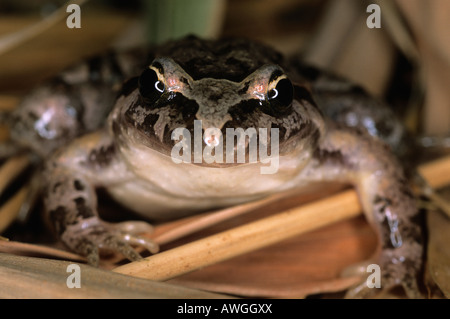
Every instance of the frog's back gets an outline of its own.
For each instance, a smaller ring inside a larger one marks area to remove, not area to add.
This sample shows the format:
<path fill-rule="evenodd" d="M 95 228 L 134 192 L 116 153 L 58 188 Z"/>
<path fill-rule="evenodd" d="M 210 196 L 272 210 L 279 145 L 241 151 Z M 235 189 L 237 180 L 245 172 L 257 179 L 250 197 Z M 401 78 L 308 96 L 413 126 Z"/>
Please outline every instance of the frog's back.
<path fill-rule="evenodd" d="M 185 38 L 167 43 L 155 50 L 156 57 L 165 56 L 170 57 L 182 67 L 195 80 L 205 78 L 226 79 L 231 81 L 240 82 L 247 76 L 263 65 L 268 64 L 276 64 L 282 66 L 284 63 L 283 56 L 277 51 L 261 43 L 245 39 L 203 40 L 193 36 L 190 36 Z"/>

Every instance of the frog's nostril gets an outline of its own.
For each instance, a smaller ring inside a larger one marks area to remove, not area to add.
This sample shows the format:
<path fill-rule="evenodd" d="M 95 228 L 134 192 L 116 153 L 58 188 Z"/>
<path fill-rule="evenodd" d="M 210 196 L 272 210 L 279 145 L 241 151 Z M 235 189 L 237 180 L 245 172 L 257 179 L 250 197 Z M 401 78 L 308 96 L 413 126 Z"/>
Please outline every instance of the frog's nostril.
<path fill-rule="evenodd" d="M 205 144 L 211 147 L 215 147 L 219 145 L 220 143 L 221 138 L 222 134 L 221 130 L 217 128 L 209 128 L 204 131 L 204 140 Z"/>

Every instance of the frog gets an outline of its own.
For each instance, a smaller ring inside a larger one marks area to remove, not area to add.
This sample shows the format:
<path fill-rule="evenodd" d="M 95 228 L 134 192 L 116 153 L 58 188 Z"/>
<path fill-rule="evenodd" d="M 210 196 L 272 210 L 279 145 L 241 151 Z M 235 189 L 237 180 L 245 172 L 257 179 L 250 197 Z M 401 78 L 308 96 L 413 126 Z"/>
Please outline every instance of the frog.
<path fill-rule="evenodd" d="M 42 189 L 45 213 L 59 239 L 70 249 L 86 257 L 90 264 L 98 266 L 101 250 L 118 251 L 131 260 L 141 260 L 135 249 L 136 244 L 155 254 L 159 249 L 154 242 L 138 234 L 151 229 L 150 224 L 140 221 L 106 222 L 99 216 L 97 189 L 102 187 L 116 202 L 153 222 L 175 219 L 212 209 L 245 203 L 286 191 L 299 190 L 316 183 L 331 182 L 349 183 L 355 187 L 366 218 L 377 234 L 379 247 L 371 260 L 381 266 L 383 290 L 401 285 L 410 298 L 420 298 L 417 280 L 422 267 L 423 242 L 415 199 L 404 170 L 388 144 L 370 135 L 369 131 L 327 118 L 316 101 L 321 101 L 317 74 L 312 78 L 305 69 L 267 45 L 246 39 L 202 39 L 191 36 L 170 42 L 155 49 L 147 60 L 151 60 L 138 74 L 129 78 L 122 86 L 104 123 L 96 129 L 56 148 L 46 160 L 42 174 Z M 196 145 L 172 134 L 179 128 L 193 134 L 199 122 L 202 130 L 200 150 L 226 145 L 227 130 L 250 129 L 276 154 L 277 164 L 276 172 L 264 175 L 261 169 L 268 165 L 259 158 L 250 162 L 250 138 L 242 140 L 232 150 L 231 160 L 207 161 L 204 155 L 200 161 L 174 161 L 173 148 L 181 142 L 186 146 L 183 151 L 195 157 Z M 347 81 L 332 77 L 322 77 L 335 96 L 354 90 L 361 94 L 361 90 Z M 349 297 L 367 297 L 377 292 L 363 282 L 347 292 Z M 240 145 L 247 153 L 244 163 L 236 160 Z M 373 99 L 363 94 L 364 99 L 357 101 L 357 105 Z M 223 141 L 217 143 L 218 135 Z"/>

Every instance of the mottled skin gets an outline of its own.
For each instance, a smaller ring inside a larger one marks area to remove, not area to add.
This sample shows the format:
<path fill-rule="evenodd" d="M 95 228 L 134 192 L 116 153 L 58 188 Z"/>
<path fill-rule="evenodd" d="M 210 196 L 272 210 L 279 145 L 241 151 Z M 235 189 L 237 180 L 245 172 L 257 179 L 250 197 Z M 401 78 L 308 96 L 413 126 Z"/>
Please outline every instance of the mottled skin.
<path fill-rule="evenodd" d="M 26 95 L 12 113 L 0 113 L 0 121 L 10 125 L 11 138 L 8 143 L 0 145 L 0 160 L 19 152 L 30 151 L 42 158 L 46 157 L 57 148 L 68 143 L 76 137 L 97 129 L 104 124 L 106 118 L 113 106 L 118 92 L 124 80 L 137 73 L 147 64 L 147 50 L 137 49 L 128 52 L 108 53 L 101 57 L 93 57 L 81 63 L 76 64 L 63 71 L 57 76 L 41 84 Z"/>
<path fill-rule="evenodd" d="M 417 209 L 402 169 L 386 145 L 359 129 L 346 127 L 324 119 L 309 91 L 313 86 L 302 74 L 302 69 L 284 60 L 277 52 L 257 43 L 241 40 L 219 41 L 205 41 L 194 38 L 187 38 L 161 47 L 155 54 L 155 60 L 138 76 L 125 83 L 104 128 L 74 140 L 71 144 L 58 150 L 47 163 L 45 174 L 45 209 L 59 236 L 70 248 L 87 257 L 92 264 L 98 263 L 98 248 L 116 249 L 132 260 L 140 258 L 129 244 L 140 244 L 155 252 L 154 244 L 135 235 L 144 228 L 141 224 L 133 230 L 127 225 L 107 224 L 97 216 L 96 187 L 104 187 L 119 202 L 151 220 L 158 220 L 183 216 L 207 209 L 246 202 L 278 192 L 325 181 L 339 181 L 352 183 L 357 190 L 367 219 L 376 230 L 382 247 L 372 261 L 381 265 L 383 289 L 402 284 L 409 297 L 419 297 L 415 276 L 420 272 L 422 250 L 420 230 L 414 221 Z M 189 163 L 174 164 L 169 154 L 176 141 L 171 139 L 171 131 L 182 126 L 193 132 L 194 120 L 202 120 L 203 129 L 216 126 L 225 135 L 226 128 L 280 128 L 279 168 L 276 174 L 260 174 L 261 163 L 225 164 Z M 378 292 L 362 284 L 349 292 L 349 296 L 365 296 Z"/>

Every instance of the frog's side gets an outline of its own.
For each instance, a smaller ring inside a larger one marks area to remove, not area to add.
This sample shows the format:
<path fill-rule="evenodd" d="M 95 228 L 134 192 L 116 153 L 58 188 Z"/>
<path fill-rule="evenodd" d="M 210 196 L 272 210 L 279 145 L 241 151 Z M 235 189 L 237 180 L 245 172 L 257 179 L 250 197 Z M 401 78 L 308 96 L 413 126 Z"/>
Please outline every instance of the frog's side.
<path fill-rule="evenodd" d="M 105 223 L 97 216 L 95 187 L 104 187 L 121 203 L 151 219 L 173 218 L 209 208 L 246 202 L 269 194 L 328 180 L 353 183 L 357 189 L 367 218 L 377 231 L 381 242 L 381 248 L 376 261 L 381 266 L 383 287 L 387 289 L 400 283 L 410 296 L 417 297 L 416 276 L 420 270 L 422 250 L 419 227 L 413 222 L 417 213 L 413 197 L 401 168 L 384 144 L 357 130 L 340 127 L 323 119 L 297 70 L 291 68 L 278 53 L 256 43 L 237 40 L 214 42 L 188 38 L 161 48 L 149 68 L 125 84 L 105 128 L 77 139 L 68 146 L 57 151 L 47 165 L 45 176 L 45 205 L 47 213 L 61 239 L 72 249 L 88 257 L 91 263 L 98 263 L 98 247 L 119 250 L 132 260 L 139 257 L 128 244 L 139 243 L 154 251 L 152 244 L 134 235 L 124 234 L 123 227 Z M 194 120 L 202 120 L 203 128 L 214 127 L 221 129 L 225 137 L 226 128 L 279 128 L 279 168 L 276 174 L 260 174 L 261 163 L 231 164 L 174 164 L 169 153 L 176 142 L 170 138 L 174 129 L 184 127 L 193 130 Z M 374 292 L 363 284 L 353 291 L 361 295 Z"/>
<path fill-rule="evenodd" d="M 10 125 L 11 139 L 0 146 L 0 159 L 25 151 L 29 151 L 41 158 L 45 158 L 56 149 L 68 143 L 76 137 L 83 134 L 97 129 L 104 124 L 106 118 L 114 105 L 117 94 L 123 82 L 131 76 L 141 71 L 151 60 L 147 62 L 148 54 L 147 50 L 141 48 L 122 52 L 109 52 L 102 56 L 95 56 L 74 65 L 66 69 L 57 76 L 42 83 L 26 95 L 12 113 L 0 113 L 0 121 Z"/>
<path fill-rule="evenodd" d="M 22 220 L 26 219 L 39 196 L 41 191 L 41 180 L 40 176 L 42 160 L 47 158 L 56 149 L 71 142 L 74 138 L 97 129 L 103 125 L 114 104 L 122 83 L 131 76 L 139 73 L 153 59 L 146 48 L 136 48 L 131 50 L 121 51 L 112 51 L 100 56 L 94 56 L 73 65 L 63 71 L 55 77 L 43 82 L 28 93 L 20 102 L 13 112 L 0 112 L 0 124 L 10 125 L 10 139 L 0 144 L 0 162 L 12 156 L 25 153 L 29 155 L 33 166 L 33 174 L 30 179 L 28 192 L 21 209 L 20 216 Z"/>

